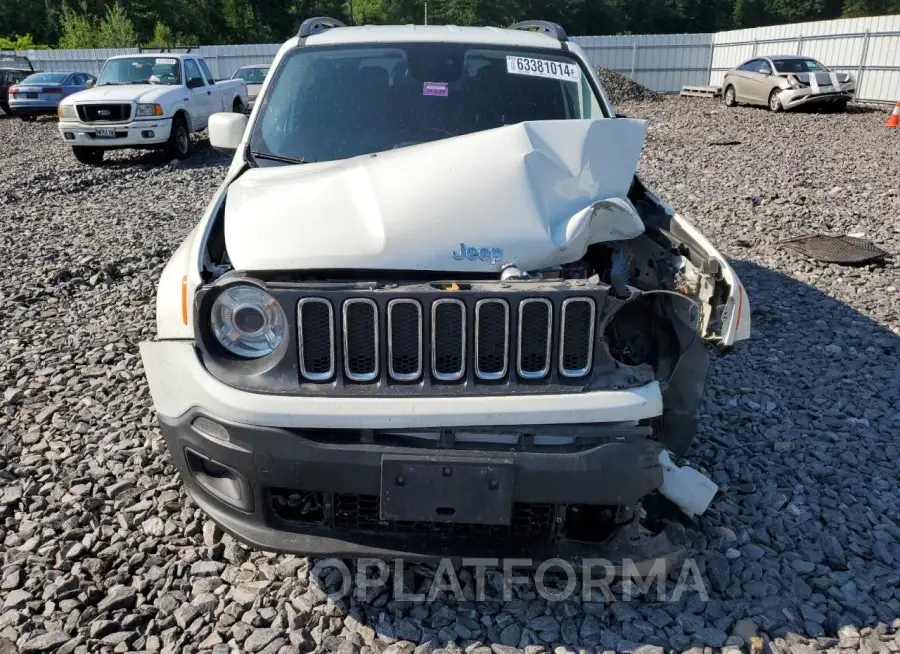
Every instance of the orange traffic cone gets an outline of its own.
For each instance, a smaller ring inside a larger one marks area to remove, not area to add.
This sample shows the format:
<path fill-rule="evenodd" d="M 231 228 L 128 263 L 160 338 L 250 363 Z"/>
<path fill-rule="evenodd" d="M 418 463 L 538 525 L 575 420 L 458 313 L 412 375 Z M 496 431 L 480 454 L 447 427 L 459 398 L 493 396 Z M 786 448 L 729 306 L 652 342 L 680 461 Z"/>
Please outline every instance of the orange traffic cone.
<path fill-rule="evenodd" d="M 897 102 L 893 111 L 886 122 L 884 126 L 891 128 L 900 128 L 900 102 Z"/>

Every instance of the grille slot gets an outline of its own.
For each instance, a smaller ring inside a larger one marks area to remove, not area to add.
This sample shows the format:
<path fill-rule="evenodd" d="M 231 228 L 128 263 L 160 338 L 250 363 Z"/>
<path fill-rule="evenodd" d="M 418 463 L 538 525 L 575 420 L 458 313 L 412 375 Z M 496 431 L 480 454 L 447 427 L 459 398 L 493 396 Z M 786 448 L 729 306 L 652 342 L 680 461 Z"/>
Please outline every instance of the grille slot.
<path fill-rule="evenodd" d="M 552 305 L 549 300 L 540 298 L 532 298 L 521 301 L 519 308 L 517 373 L 525 379 L 539 379 L 547 376 L 550 370 L 551 360 L 552 332 Z"/>
<path fill-rule="evenodd" d="M 423 340 L 422 307 L 416 300 L 398 299 L 390 302 L 388 306 L 388 346 L 389 374 L 395 381 L 410 382 L 418 379 L 422 376 Z"/>
<path fill-rule="evenodd" d="M 432 305 L 432 325 L 431 334 L 432 356 L 432 372 L 435 379 L 446 382 L 459 380 L 465 375 L 466 346 L 466 315 L 465 306 L 462 301 L 454 299 L 438 299 Z"/>
<path fill-rule="evenodd" d="M 594 327 L 596 311 L 594 301 L 590 298 L 579 297 L 566 299 L 562 305 L 559 363 L 560 374 L 565 377 L 572 378 L 585 376 L 590 372 L 593 356 Z"/>
<path fill-rule="evenodd" d="M 376 303 L 368 299 L 351 299 L 345 301 L 343 307 L 343 326 L 344 368 L 346 376 L 351 380 L 357 382 L 369 382 L 377 379 L 379 372 L 379 354 L 378 311 Z"/>
<path fill-rule="evenodd" d="M 475 332 L 475 373 L 482 380 L 499 380 L 506 376 L 508 368 L 509 330 L 509 306 L 504 300 L 496 299 L 483 299 L 476 304 Z"/>
<path fill-rule="evenodd" d="M 123 122 L 129 120 L 131 116 L 131 104 L 76 104 L 76 110 L 80 119 L 84 122 L 92 123 L 97 122 L 109 123 L 114 122 Z"/>
<path fill-rule="evenodd" d="M 298 305 L 298 323 L 299 361 L 301 374 L 305 379 L 315 382 L 324 382 L 332 379 L 335 372 L 335 343 L 333 307 L 330 302 L 322 298 L 303 298 Z"/>

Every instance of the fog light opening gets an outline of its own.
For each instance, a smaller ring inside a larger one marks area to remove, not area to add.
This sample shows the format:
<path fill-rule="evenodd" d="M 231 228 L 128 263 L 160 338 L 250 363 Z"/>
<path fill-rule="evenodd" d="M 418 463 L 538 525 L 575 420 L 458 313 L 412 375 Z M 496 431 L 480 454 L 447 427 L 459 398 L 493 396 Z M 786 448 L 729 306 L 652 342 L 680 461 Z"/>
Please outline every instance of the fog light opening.
<path fill-rule="evenodd" d="M 141 133 L 142 137 L 147 138 L 154 138 L 156 133 L 152 130 L 143 130 Z"/>
<path fill-rule="evenodd" d="M 70 132 L 65 132 L 63 137 L 67 140 L 75 140 L 75 134 Z"/>
<path fill-rule="evenodd" d="M 615 533 L 617 526 L 616 513 L 616 507 L 597 505 L 576 504 L 566 506 L 565 517 L 562 530 L 564 536 L 568 539 L 578 541 L 599 543 L 607 540 Z"/>
<path fill-rule="evenodd" d="M 243 477 L 232 469 L 224 465 L 199 454 L 189 449 L 185 449 L 185 457 L 190 473 L 199 486 L 211 495 L 219 500 L 245 512 L 252 512 L 252 498 L 249 485 Z"/>

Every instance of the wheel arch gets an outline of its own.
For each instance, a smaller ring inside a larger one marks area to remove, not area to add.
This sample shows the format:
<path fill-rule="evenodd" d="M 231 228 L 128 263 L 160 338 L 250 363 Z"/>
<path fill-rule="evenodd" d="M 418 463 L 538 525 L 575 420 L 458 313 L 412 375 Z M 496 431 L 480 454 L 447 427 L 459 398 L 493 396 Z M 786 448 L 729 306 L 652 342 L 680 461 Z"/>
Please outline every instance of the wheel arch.
<path fill-rule="evenodd" d="M 194 133 L 194 126 L 192 118 L 190 114 L 186 109 L 182 108 L 178 108 L 175 112 L 173 116 L 173 125 L 176 118 L 181 117 L 185 121 L 189 133 Z"/>

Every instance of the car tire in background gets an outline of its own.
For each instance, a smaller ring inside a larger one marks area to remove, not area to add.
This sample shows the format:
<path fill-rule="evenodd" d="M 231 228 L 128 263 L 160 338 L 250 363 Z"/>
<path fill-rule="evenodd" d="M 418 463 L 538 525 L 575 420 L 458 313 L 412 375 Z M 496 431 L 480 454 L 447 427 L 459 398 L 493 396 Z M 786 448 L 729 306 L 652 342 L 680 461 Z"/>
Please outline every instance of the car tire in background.
<path fill-rule="evenodd" d="M 737 105 L 735 91 L 733 86 L 729 85 L 725 88 L 723 95 L 724 103 L 726 107 L 733 107 Z"/>
<path fill-rule="evenodd" d="M 73 146 L 73 152 L 77 160 L 82 163 L 88 165 L 96 166 L 102 163 L 104 156 L 104 150 L 100 148 L 95 148 L 83 146 Z"/>
<path fill-rule="evenodd" d="M 769 96 L 768 103 L 769 109 L 773 112 L 779 112 L 783 110 L 783 108 L 778 95 L 781 91 L 781 88 L 776 88 L 771 91 Z"/>
<path fill-rule="evenodd" d="M 242 102 L 240 98 L 236 98 L 233 103 L 233 113 L 246 113 L 246 109 Z"/>
<path fill-rule="evenodd" d="M 4 114 L 8 116 L 11 115 L 11 110 L 8 104 L 6 103 L 0 103 L 0 109 Z"/>
<path fill-rule="evenodd" d="M 190 154 L 190 134 L 187 127 L 187 124 L 183 116 L 177 115 L 173 120 L 172 128 L 169 139 L 164 148 L 167 158 L 184 160 L 188 158 Z"/>

